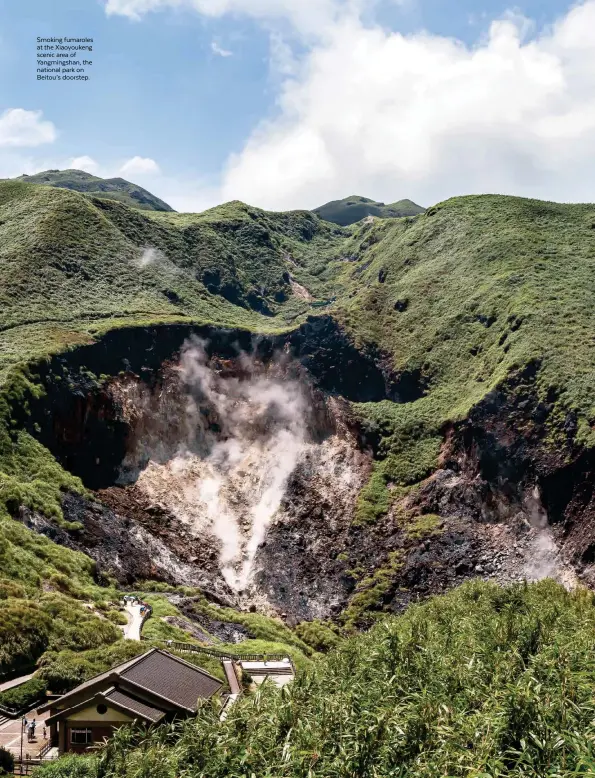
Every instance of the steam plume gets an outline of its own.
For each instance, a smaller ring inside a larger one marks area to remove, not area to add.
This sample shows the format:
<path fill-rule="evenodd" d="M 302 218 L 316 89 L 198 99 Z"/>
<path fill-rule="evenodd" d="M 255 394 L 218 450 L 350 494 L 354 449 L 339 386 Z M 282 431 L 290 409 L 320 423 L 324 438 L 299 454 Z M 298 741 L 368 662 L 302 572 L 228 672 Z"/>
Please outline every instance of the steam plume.
<path fill-rule="evenodd" d="M 280 505 L 289 479 L 307 445 L 307 400 L 299 382 L 261 371 L 245 356 L 240 359 L 240 376 L 218 373 L 208 363 L 203 342 L 193 340 L 184 346 L 178 371 L 187 396 L 185 411 L 185 439 L 179 443 L 176 454 L 161 466 L 153 461 L 140 477 L 145 489 L 154 493 L 182 520 L 191 525 L 194 533 L 211 532 L 220 540 L 220 561 L 222 573 L 230 587 L 237 591 L 245 589 L 249 583 L 255 556 Z"/>

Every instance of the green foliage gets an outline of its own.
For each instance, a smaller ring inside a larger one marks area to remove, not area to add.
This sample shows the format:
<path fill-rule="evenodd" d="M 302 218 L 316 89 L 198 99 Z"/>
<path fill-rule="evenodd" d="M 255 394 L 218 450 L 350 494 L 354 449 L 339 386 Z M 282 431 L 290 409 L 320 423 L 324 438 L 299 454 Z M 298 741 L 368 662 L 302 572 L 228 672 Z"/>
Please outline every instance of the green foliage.
<path fill-rule="evenodd" d="M 411 517 L 405 520 L 404 527 L 406 535 L 409 539 L 418 540 L 434 535 L 439 534 L 442 530 L 442 520 L 440 516 L 433 514 L 424 514 L 417 516 Z"/>
<path fill-rule="evenodd" d="M 185 594 L 194 597 L 193 610 L 199 624 L 201 617 L 238 624 L 246 628 L 253 637 L 236 644 L 226 644 L 213 637 L 208 647 L 216 651 L 235 655 L 250 654 L 274 654 L 283 653 L 291 657 L 296 667 L 305 668 L 309 663 L 308 657 L 312 652 L 311 647 L 294 631 L 279 619 L 270 617 L 263 614 L 241 612 L 209 603 L 197 590 L 181 587 L 172 587 L 158 583 L 151 588 L 158 590 L 183 589 Z M 163 621 L 164 617 L 177 617 L 189 621 L 163 594 L 137 592 L 138 596 L 153 607 L 152 617 L 146 621 L 143 628 L 143 638 L 163 647 L 163 641 L 170 640 L 201 645 L 200 641 L 189 631 L 185 631 L 182 627 Z M 221 677 L 222 670 L 219 660 L 211 660 L 205 655 L 197 654 L 195 661 L 217 677 Z M 188 655 L 184 653 L 183 658 L 187 659 Z M 207 632 L 202 626 L 200 631 Z"/>
<path fill-rule="evenodd" d="M 595 613 L 593 595 L 582 590 L 568 592 L 550 580 L 506 589 L 482 582 L 472 582 L 446 595 L 409 608 L 402 616 L 387 618 L 368 633 L 352 638 L 317 662 L 282 691 L 270 688 L 242 698 L 222 723 L 216 706 L 206 703 L 195 720 L 157 729 L 148 736 L 131 730 L 121 731 L 95 763 L 90 759 L 85 772 L 58 771 L 65 760 L 39 770 L 43 778 L 94 776 L 97 765 L 103 778 L 130 778 L 143 775 L 194 778 L 242 778 L 255 775 L 264 778 L 335 778 L 339 776 L 395 776 L 399 778 L 481 778 L 560 778 L 591 774 L 595 768 L 592 746 L 595 715 Z"/>
<path fill-rule="evenodd" d="M 14 758 L 11 752 L 3 746 L 0 746 L 0 775 L 9 775 L 13 774 L 14 768 Z"/>
<path fill-rule="evenodd" d="M 385 471 L 381 463 L 375 462 L 373 468 L 371 475 L 367 483 L 359 493 L 355 511 L 354 524 L 359 525 L 370 524 L 375 522 L 387 513 L 392 503 L 392 497 L 391 493 L 387 487 L 387 479 Z"/>
<path fill-rule="evenodd" d="M 123 626 L 127 624 L 128 620 L 127 616 L 123 612 L 116 610 L 111 609 L 106 613 L 106 617 L 114 624 Z"/>
<path fill-rule="evenodd" d="M 28 667 L 45 651 L 49 643 L 52 625 L 50 616 L 41 609 L 38 604 L 22 600 L 5 600 L 0 603 L 0 671 L 5 672 Z"/>
<path fill-rule="evenodd" d="M 40 669 L 37 674 L 38 678 L 46 682 L 49 689 L 54 693 L 64 693 L 86 680 L 117 665 L 135 657 L 147 650 L 149 646 L 139 642 L 127 640 L 120 640 L 109 645 L 105 645 L 95 649 L 83 651 L 75 651 L 71 649 L 48 651 L 40 661 Z"/>
<path fill-rule="evenodd" d="M 48 686 L 46 682 L 40 678 L 33 678 L 17 687 L 0 693 L 0 705 L 11 709 L 20 710 L 26 708 L 28 709 L 42 698 L 47 690 Z"/>
<path fill-rule="evenodd" d="M 52 761 L 48 762 L 38 769 L 34 771 L 33 775 L 37 778 L 99 778 L 96 759 L 92 757 L 71 754 L 63 757 L 57 761 Z"/>
<path fill-rule="evenodd" d="M 296 626 L 295 631 L 299 638 L 305 643 L 316 651 L 326 653 L 331 649 L 336 647 L 341 643 L 341 638 L 332 624 L 326 623 L 320 620 L 315 620 L 310 622 L 302 622 Z"/>
<path fill-rule="evenodd" d="M 66 170 L 50 170 L 32 175 L 24 175 L 17 179 L 24 182 L 69 189 L 88 194 L 101 198 L 117 200 L 131 207 L 147 210 L 164 211 L 174 211 L 170 206 L 138 185 L 133 184 L 121 178 L 103 179 L 82 171 L 74 169 Z"/>
<path fill-rule="evenodd" d="M 344 226 L 350 225 L 363 219 L 368 216 L 374 216 L 378 218 L 390 218 L 412 216 L 425 212 L 423 208 L 406 199 L 386 205 L 383 203 L 374 201 L 364 197 L 354 195 L 343 199 L 329 202 L 313 210 L 322 219 Z"/>
<path fill-rule="evenodd" d="M 348 631 L 352 631 L 356 628 L 368 627 L 382 616 L 382 609 L 394 583 L 396 575 L 402 566 L 402 551 L 389 552 L 387 563 L 383 566 L 378 568 L 369 576 L 358 581 L 354 593 L 351 597 L 347 606 L 341 615 L 342 622 Z"/>
<path fill-rule="evenodd" d="M 0 673 L 29 667 L 48 650 L 59 651 L 63 649 L 81 651 L 112 643 L 121 638 L 121 632 L 109 621 L 99 617 L 70 597 L 57 593 L 38 593 L 29 599 L 10 599 L 0 600 Z"/>

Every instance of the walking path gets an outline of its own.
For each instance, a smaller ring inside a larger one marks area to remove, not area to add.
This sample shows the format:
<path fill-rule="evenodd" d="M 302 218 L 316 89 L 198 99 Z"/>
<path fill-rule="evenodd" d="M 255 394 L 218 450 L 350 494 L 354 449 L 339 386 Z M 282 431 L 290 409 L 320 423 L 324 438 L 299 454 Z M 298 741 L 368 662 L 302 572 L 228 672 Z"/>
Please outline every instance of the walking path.
<path fill-rule="evenodd" d="M 230 689 L 230 693 L 227 698 L 220 716 L 220 720 L 224 721 L 227 717 L 230 708 L 234 704 L 241 694 L 242 690 L 235 671 L 233 663 L 231 660 L 222 660 L 223 667 Z"/>
<path fill-rule="evenodd" d="M 45 720 L 49 717 L 49 713 L 38 715 L 36 709 L 33 709 L 25 714 L 28 721 L 35 719 L 36 723 L 36 728 L 35 739 L 30 744 L 27 740 L 27 733 L 22 731 L 22 718 L 14 719 L 9 719 L 0 725 L 0 745 L 9 750 L 17 757 L 20 756 L 21 740 L 21 732 L 22 732 L 23 754 L 23 758 L 27 753 L 30 758 L 35 758 L 41 749 L 49 740 L 43 738 L 43 727 Z M 49 734 L 49 727 L 46 734 Z"/>
<path fill-rule="evenodd" d="M 27 675 L 21 676 L 6 682 L 0 684 L 0 692 L 3 692 L 21 685 L 33 677 L 33 673 Z"/>
<path fill-rule="evenodd" d="M 143 621 L 143 617 L 141 614 L 141 604 L 134 604 L 127 602 L 125 608 L 126 612 L 127 610 L 129 620 L 127 625 L 123 627 L 123 630 L 125 639 L 141 641 L 141 629 Z"/>

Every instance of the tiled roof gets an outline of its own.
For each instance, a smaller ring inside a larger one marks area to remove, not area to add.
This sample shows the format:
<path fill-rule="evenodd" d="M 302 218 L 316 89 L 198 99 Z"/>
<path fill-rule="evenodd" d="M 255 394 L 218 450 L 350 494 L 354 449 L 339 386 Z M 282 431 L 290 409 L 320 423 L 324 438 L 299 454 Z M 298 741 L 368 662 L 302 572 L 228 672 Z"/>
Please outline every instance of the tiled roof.
<path fill-rule="evenodd" d="M 119 665 L 81 684 L 71 691 L 54 701 L 38 708 L 40 713 L 51 708 L 63 708 L 73 704 L 70 700 L 78 698 L 81 693 L 87 690 L 106 688 L 107 682 L 117 684 L 118 678 L 136 685 L 186 710 L 196 710 L 198 698 L 210 698 L 221 688 L 222 683 L 202 669 L 186 662 L 166 652 L 154 648 L 142 655 Z"/>
<path fill-rule="evenodd" d="M 219 680 L 210 675 L 200 668 L 190 664 L 166 652 L 154 651 L 147 654 L 138 662 L 120 674 L 121 678 L 158 695 L 185 709 L 196 710 L 199 698 L 210 698 L 221 688 L 222 684 Z"/>
<path fill-rule="evenodd" d="M 110 701 L 128 710 L 132 713 L 137 714 L 146 719 L 154 723 L 158 721 L 165 715 L 164 711 L 151 706 L 132 697 L 117 689 L 114 689 L 105 694 L 106 701 Z"/>
<path fill-rule="evenodd" d="M 65 705 L 69 699 L 79 695 L 87 689 L 91 689 L 105 681 L 109 680 L 114 674 L 119 674 L 136 663 L 146 655 L 134 658 L 92 678 L 82 683 L 78 686 L 58 699 L 39 707 L 38 712 L 42 712 L 51 708 Z"/>

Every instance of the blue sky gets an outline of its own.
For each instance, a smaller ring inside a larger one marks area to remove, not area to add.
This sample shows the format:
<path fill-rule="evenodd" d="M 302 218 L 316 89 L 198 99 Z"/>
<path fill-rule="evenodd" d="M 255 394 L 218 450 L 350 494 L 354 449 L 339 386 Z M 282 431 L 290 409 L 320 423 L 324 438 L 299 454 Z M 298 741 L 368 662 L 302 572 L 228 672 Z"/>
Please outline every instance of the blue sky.
<path fill-rule="evenodd" d="M 170 200 L 176 207 L 198 209 L 235 196 L 269 207 L 311 207 L 330 197 L 358 193 L 388 200 L 409 196 L 429 202 L 463 191 L 499 191 L 567 199 L 585 199 L 591 185 L 586 177 L 573 187 L 566 157 L 569 134 L 582 154 L 594 138 L 594 123 L 575 115 L 591 86 L 583 76 L 595 58 L 586 54 L 579 29 L 595 17 L 593 0 L 575 6 L 554 0 L 530 0 L 512 5 L 502 0 L 448 2 L 444 0 L 276 0 L 194 0 L 0 0 L 0 62 L 5 74 L 0 83 L 0 114 L 13 108 L 37 113 L 30 122 L 52 122 L 54 139 L 30 143 L 0 134 L 0 176 L 67 164 L 71 159 L 90 158 L 89 168 L 101 175 L 117 175 L 129 159 L 153 160 L 155 165 L 129 164 L 130 177 Z M 35 36 L 91 36 L 96 40 L 90 82 L 49 83 L 35 81 Z M 559 170 L 551 168 L 557 142 L 565 163 Z M 503 105 L 488 122 L 486 115 L 499 100 Z M 364 83 L 358 91 L 352 88 L 360 73 Z M 313 12 L 305 16 L 299 8 L 310 3 Z M 471 97 L 484 83 L 487 94 Z M 503 34 L 495 34 L 493 24 L 499 20 Z M 507 57 L 516 71 L 508 74 Z M 574 13 L 585 17 L 571 24 Z"/>

